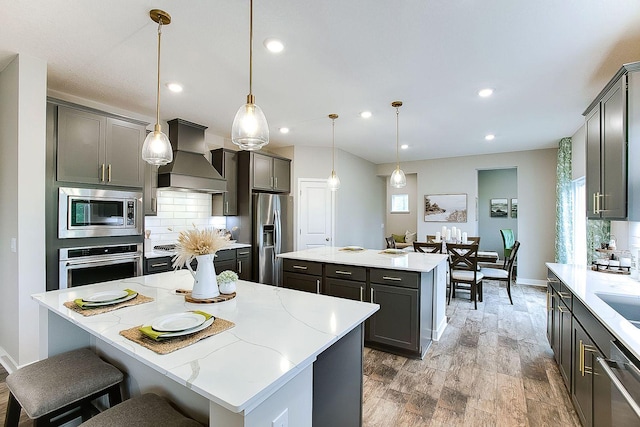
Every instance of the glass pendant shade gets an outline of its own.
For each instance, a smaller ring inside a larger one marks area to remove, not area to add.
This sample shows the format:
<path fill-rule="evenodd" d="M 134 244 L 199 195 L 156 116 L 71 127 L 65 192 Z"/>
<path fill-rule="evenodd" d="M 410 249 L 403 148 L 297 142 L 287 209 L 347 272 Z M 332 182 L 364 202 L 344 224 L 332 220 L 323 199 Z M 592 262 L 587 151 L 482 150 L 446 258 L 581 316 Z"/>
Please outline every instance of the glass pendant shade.
<path fill-rule="evenodd" d="M 158 166 L 165 165 L 173 161 L 173 151 L 169 139 L 164 133 L 159 130 L 152 132 L 150 132 L 145 139 L 142 150 L 142 156 L 143 160 L 150 164 Z"/>
<path fill-rule="evenodd" d="M 331 174 L 327 180 L 327 184 L 329 189 L 332 191 L 337 191 L 340 187 L 340 180 L 336 173 L 332 170 Z"/>
<path fill-rule="evenodd" d="M 390 183 L 392 187 L 397 188 L 401 188 L 405 186 L 406 186 L 406 177 L 403 171 L 398 166 L 394 171 L 391 176 L 390 179 Z"/>
<path fill-rule="evenodd" d="M 232 142 L 237 145 L 243 150 L 249 150 L 247 151 L 258 150 L 269 143 L 269 130 L 266 118 L 260 107 L 253 103 L 247 103 L 239 108 L 235 116 L 232 126 Z"/>

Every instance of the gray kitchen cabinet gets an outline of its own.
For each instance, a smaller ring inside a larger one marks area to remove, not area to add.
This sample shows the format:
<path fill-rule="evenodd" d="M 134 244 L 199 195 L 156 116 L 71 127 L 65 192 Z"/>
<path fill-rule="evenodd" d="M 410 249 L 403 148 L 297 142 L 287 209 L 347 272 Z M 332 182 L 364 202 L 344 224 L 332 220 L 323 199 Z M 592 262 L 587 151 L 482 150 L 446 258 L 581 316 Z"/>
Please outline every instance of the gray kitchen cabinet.
<path fill-rule="evenodd" d="M 252 263 L 251 248 L 237 248 L 236 251 L 236 260 L 237 266 L 236 271 L 240 279 L 250 281 L 252 280 Z"/>
<path fill-rule="evenodd" d="M 212 160 L 212 164 L 215 168 L 227 182 L 227 191 L 224 193 L 212 195 L 212 215 L 225 216 L 233 216 L 237 215 L 237 177 L 238 171 L 237 152 L 226 149 L 211 150 Z"/>
<path fill-rule="evenodd" d="M 57 118 L 57 181 L 132 187 L 144 187 L 145 167 L 141 155 L 142 146 L 146 134 L 145 125 L 138 122 L 130 122 L 91 110 L 85 110 L 59 104 Z"/>
<path fill-rule="evenodd" d="M 369 344 L 379 344 L 416 352 L 420 351 L 419 310 L 419 274 L 417 273 L 394 270 L 370 269 L 370 275 L 369 292 L 370 302 L 380 304 L 380 309 L 368 319 L 368 329 L 365 339 Z"/>
<path fill-rule="evenodd" d="M 164 257 L 145 258 L 143 266 L 143 274 L 146 275 L 167 272 L 172 270 L 172 256 L 162 256 Z"/>
<path fill-rule="evenodd" d="M 554 355 L 565 384 L 569 391 L 571 386 L 572 346 L 572 314 L 571 310 L 572 302 L 572 295 L 554 274 L 550 272 L 548 274 L 548 284 L 552 289 L 551 304 L 552 318 L 551 346 L 554 351 Z"/>
<path fill-rule="evenodd" d="M 267 154 L 244 151 L 238 152 L 238 166 L 239 176 L 249 176 L 249 186 L 251 191 L 261 191 L 279 193 L 290 193 L 290 160 Z"/>
<path fill-rule="evenodd" d="M 322 291 L 322 285 L 323 279 L 322 275 L 323 265 L 315 262 L 283 259 L 283 287 L 285 288 L 320 294 Z"/>
<path fill-rule="evenodd" d="M 143 203 L 145 216 L 153 216 L 157 215 L 157 200 L 158 178 L 158 166 L 149 164 L 145 164 L 145 169 L 144 194 Z"/>
<path fill-rule="evenodd" d="M 221 250 L 217 252 L 214 258 L 214 266 L 216 274 L 220 274 L 224 271 L 229 270 L 236 272 L 236 250 L 232 249 L 225 250 Z"/>
<path fill-rule="evenodd" d="M 366 283 L 366 267 L 351 266 L 332 264 L 325 264 L 324 294 L 353 300 L 365 301 Z"/>
<path fill-rule="evenodd" d="M 588 427 L 593 426 L 593 402 L 592 398 L 593 394 L 593 369 L 595 360 L 592 360 L 591 353 L 597 353 L 597 349 L 586 332 L 578 322 L 574 322 L 574 338 L 573 347 L 574 353 L 572 377 L 573 383 L 571 396 L 578 415 L 583 426 Z"/>

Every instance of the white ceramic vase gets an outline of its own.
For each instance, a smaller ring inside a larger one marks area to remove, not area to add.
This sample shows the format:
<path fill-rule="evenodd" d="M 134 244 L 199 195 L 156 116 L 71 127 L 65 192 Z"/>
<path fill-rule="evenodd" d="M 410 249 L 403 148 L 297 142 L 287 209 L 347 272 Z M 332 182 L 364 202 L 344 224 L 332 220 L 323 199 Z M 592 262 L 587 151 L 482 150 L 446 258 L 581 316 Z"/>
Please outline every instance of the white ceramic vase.
<path fill-rule="evenodd" d="M 208 299 L 216 297 L 220 295 L 215 271 L 213 261 L 215 254 L 208 254 L 206 255 L 195 256 L 198 263 L 196 271 L 193 271 L 189 263 L 187 263 L 187 267 L 194 278 L 194 283 L 192 293 L 192 298 L 197 299 Z"/>
<path fill-rule="evenodd" d="M 221 294 L 230 294 L 236 291 L 236 282 L 235 281 L 231 282 L 219 283 L 219 289 Z"/>

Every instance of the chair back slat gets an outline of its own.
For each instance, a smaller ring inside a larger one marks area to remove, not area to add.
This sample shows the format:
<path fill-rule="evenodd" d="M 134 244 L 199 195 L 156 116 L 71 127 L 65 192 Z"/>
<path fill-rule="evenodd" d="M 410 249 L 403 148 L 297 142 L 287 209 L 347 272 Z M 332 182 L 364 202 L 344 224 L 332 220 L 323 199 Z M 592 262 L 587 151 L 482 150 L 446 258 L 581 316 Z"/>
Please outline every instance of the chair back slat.
<path fill-rule="evenodd" d="M 442 243 L 428 242 L 413 242 L 413 247 L 416 252 L 425 253 L 442 253 Z"/>
<path fill-rule="evenodd" d="M 477 268 L 477 256 L 479 245 L 475 243 L 471 244 L 447 244 L 446 246 L 449 257 L 449 264 L 451 269 L 462 269 L 475 271 Z"/>

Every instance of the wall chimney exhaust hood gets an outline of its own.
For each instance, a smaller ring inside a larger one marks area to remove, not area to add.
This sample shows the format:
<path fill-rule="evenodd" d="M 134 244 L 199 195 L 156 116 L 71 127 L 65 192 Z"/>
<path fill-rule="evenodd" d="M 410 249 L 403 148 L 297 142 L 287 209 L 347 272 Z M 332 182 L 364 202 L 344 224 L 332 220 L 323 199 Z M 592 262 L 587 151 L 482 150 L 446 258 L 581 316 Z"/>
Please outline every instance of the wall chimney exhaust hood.
<path fill-rule="evenodd" d="M 204 156 L 205 151 L 205 131 L 207 127 L 176 118 L 169 121 L 169 137 L 173 150 L 173 162 L 158 168 L 158 189 L 182 190 L 209 193 L 220 193 L 228 191 L 226 181 Z"/>

